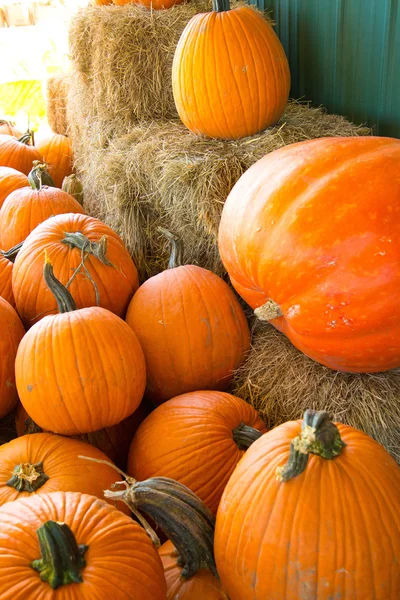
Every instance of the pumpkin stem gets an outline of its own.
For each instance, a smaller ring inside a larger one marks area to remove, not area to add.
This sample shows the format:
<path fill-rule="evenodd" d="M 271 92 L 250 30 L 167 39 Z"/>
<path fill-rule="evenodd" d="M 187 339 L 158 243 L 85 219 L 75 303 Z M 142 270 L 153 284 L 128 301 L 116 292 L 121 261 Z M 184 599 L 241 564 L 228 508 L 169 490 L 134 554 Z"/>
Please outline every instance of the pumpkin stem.
<path fill-rule="evenodd" d="M 18 141 L 24 144 L 29 145 L 32 140 L 32 146 L 33 144 L 33 139 L 34 139 L 32 130 L 31 132 L 29 129 L 27 132 L 23 134 L 19 139 L 18 137 Z"/>
<path fill-rule="evenodd" d="M 48 186 L 55 187 L 55 183 L 50 175 L 47 170 L 47 165 L 37 160 L 33 161 L 33 167 L 28 176 L 28 180 L 30 184 L 32 189 L 36 191 L 40 191 L 43 185 Z"/>
<path fill-rule="evenodd" d="M 256 308 L 254 311 L 255 316 L 262 321 L 269 321 L 284 315 L 279 305 L 271 299 L 268 299 L 266 303 L 260 307 Z"/>
<path fill-rule="evenodd" d="M 166 229 L 162 227 L 157 227 L 157 230 L 165 236 L 170 242 L 171 253 L 167 269 L 172 269 L 182 265 L 183 261 L 183 244 L 180 238 L 170 232 Z"/>
<path fill-rule="evenodd" d="M 254 442 L 264 434 L 258 430 L 241 422 L 239 426 L 232 430 L 233 438 L 235 442 L 240 450 L 247 450 L 251 445 Z"/>
<path fill-rule="evenodd" d="M 6 482 L 6 485 L 15 489 L 19 492 L 25 491 L 31 493 L 36 491 L 50 478 L 44 472 L 43 467 L 43 463 L 40 462 L 35 464 L 27 463 L 23 463 L 15 466 L 14 468 L 12 477 Z"/>
<path fill-rule="evenodd" d="M 52 263 L 51 264 L 46 252 L 45 253 L 44 279 L 48 287 L 57 301 L 58 309 L 61 314 L 64 313 L 76 310 L 76 305 L 72 296 L 65 286 L 54 276 Z"/>
<path fill-rule="evenodd" d="M 225 12 L 230 10 L 230 0 L 212 0 L 212 10 L 215 12 Z"/>
<path fill-rule="evenodd" d="M 16 257 L 23 244 L 23 242 L 21 242 L 7 251 L 5 251 L 1 250 L 0 253 L 3 257 L 14 263 Z"/>
<path fill-rule="evenodd" d="M 52 589 L 56 589 L 63 585 L 74 583 L 82 583 L 83 579 L 80 572 L 86 565 L 84 555 L 88 548 L 88 545 L 78 545 L 74 535 L 66 523 L 61 523 L 49 520 L 40 527 L 37 531 L 40 546 L 41 558 L 33 561 L 30 566 L 40 573 L 40 578 L 44 581 L 48 582 Z"/>
<path fill-rule="evenodd" d="M 83 206 L 83 187 L 80 181 L 75 174 L 70 174 L 72 175 L 67 176 L 63 179 L 62 186 L 62 190 L 74 197 L 78 201 L 81 206 Z"/>
<path fill-rule="evenodd" d="M 290 447 L 290 452 L 287 464 L 276 468 L 276 473 L 278 481 L 285 482 L 301 474 L 305 469 L 307 465 L 309 454 L 314 454 L 326 459 L 330 460 L 341 454 L 345 445 L 340 436 L 338 428 L 331 421 L 328 413 L 324 411 L 315 411 L 308 408 L 304 414 L 301 434 L 292 440 Z"/>

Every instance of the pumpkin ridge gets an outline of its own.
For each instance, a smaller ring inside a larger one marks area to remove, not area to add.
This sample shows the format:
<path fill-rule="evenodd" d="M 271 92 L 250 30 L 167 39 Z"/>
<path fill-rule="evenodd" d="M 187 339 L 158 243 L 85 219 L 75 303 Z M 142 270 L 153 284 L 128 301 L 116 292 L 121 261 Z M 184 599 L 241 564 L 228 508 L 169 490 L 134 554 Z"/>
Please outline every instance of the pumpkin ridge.
<path fill-rule="evenodd" d="M 217 69 L 218 57 L 219 53 L 217 49 L 221 44 L 221 40 L 223 40 L 225 44 L 225 49 L 222 51 L 229 62 L 230 68 L 232 72 L 232 67 L 229 53 L 229 49 L 226 40 L 224 28 L 225 24 L 224 18 L 225 20 L 227 17 L 227 12 L 224 11 L 222 20 L 222 13 L 211 13 L 210 19 L 213 25 L 212 34 L 210 31 L 210 39 L 213 33 L 212 45 L 214 68 L 215 73 Z M 227 118 L 223 98 L 220 87 L 220 80 L 217 76 L 215 84 L 218 91 L 220 106 L 218 112 L 218 119 L 215 115 L 214 108 L 210 100 L 210 96 L 207 93 L 208 107 L 209 113 L 213 115 L 214 125 L 217 132 L 221 137 L 221 128 L 220 123 L 222 120 L 232 136 L 232 130 Z M 205 73 L 205 80 L 207 80 L 208 74 L 208 69 L 206 64 Z M 240 92 L 235 77 L 235 82 L 238 94 L 240 97 Z M 222 26 L 216 29 L 219 20 L 221 20 L 221 24 Z M 206 39 L 203 43 L 206 48 Z M 203 120 L 202 122 L 202 128 L 204 128 Z"/>

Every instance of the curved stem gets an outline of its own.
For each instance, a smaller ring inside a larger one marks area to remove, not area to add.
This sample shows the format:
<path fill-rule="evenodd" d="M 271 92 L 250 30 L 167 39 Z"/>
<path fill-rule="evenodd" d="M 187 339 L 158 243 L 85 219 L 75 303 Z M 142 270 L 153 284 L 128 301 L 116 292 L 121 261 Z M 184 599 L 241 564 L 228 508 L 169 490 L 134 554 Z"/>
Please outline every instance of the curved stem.
<path fill-rule="evenodd" d="M 62 186 L 62 190 L 68 193 L 72 196 L 83 206 L 83 187 L 80 181 L 75 174 L 70 174 L 72 175 L 67 176 L 63 179 Z"/>
<path fill-rule="evenodd" d="M 256 308 L 254 311 L 255 316 L 263 321 L 269 321 L 284 315 L 280 307 L 276 302 L 269 298 L 266 303 L 260 307 Z"/>
<path fill-rule="evenodd" d="M 240 450 L 246 450 L 250 447 L 252 443 L 258 439 L 263 435 L 262 432 L 256 429 L 241 422 L 239 426 L 232 430 L 234 440 Z"/>
<path fill-rule="evenodd" d="M 56 589 L 63 585 L 74 583 L 82 583 L 83 579 L 80 572 L 86 565 L 84 555 L 88 548 L 86 545 L 78 545 L 74 535 L 66 523 L 60 523 L 50 520 L 43 524 L 37 531 L 40 546 L 41 558 L 33 561 L 30 566 L 35 570 L 39 572 L 42 580 L 48 582 L 52 589 Z"/>
<path fill-rule="evenodd" d="M 33 190 L 40 191 L 43 185 L 48 186 L 55 187 L 55 183 L 50 175 L 47 170 L 47 165 L 37 160 L 33 161 L 33 167 L 28 176 L 28 180 Z"/>
<path fill-rule="evenodd" d="M 23 242 L 21 242 L 7 251 L 5 251 L 1 250 L 0 253 L 3 257 L 14 263 L 16 257 L 23 244 Z"/>
<path fill-rule="evenodd" d="M 167 269 L 175 268 L 183 264 L 183 244 L 180 238 L 176 236 L 163 227 L 158 227 L 157 230 L 165 236 L 170 242 L 171 253 Z"/>
<path fill-rule="evenodd" d="M 65 286 L 54 276 L 53 268 L 46 254 L 45 258 L 44 273 L 44 278 L 47 286 L 50 290 L 57 301 L 58 309 L 61 314 L 67 312 L 76 310 L 76 305 L 72 296 Z"/>
<path fill-rule="evenodd" d="M 18 137 L 18 141 L 24 144 L 28 145 L 32 139 L 32 144 L 33 142 L 33 132 L 29 131 L 25 132 L 19 139 Z"/>
<path fill-rule="evenodd" d="M 7 487 L 12 487 L 20 492 L 25 491 L 31 493 L 36 491 L 50 478 L 44 472 L 43 467 L 43 463 L 41 462 L 35 464 L 27 463 L 23 463 L 15 466 L 12 477 L 6 482 Z"/>
<path fill-rule="evenodd" d="M 339 430 L 331 421 L 327 412 L 308 409 L 304 414 L 301 434 L 292 440 L 290 447 L 290 452 L 287 464 L 277 468 L 276 472 L 278 481 L 287 481 L 301 474 L 305 469 L 307 465 L 309 454 L 314 454 L 328 460 L 333 459 L 341 453 L 345 445 L 340 436 Z"/>
<path fill-rule="evenodd" d="M 230 10 L 230 0 L 212 0 L 212 8 L 214 12 L 225 12 Z"/>

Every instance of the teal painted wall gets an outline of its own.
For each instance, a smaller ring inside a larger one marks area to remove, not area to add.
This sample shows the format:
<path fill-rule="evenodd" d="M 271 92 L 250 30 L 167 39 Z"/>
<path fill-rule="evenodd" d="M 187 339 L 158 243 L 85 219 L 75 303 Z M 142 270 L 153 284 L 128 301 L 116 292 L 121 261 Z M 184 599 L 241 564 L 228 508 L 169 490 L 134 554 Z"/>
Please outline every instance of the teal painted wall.
<path fill-rule="evenodd" d="M 376 134 L 400 138 L 400 0 L 254 0 L 255 4 L 269 12 L 276 23 L 276 31 L 287 53 L 292 73 L 291 97 L 311 100 L 313 104 L 326 106 L 330 112 L 341 114 L 358 123 L 366 123 L 374 128 Z"/>

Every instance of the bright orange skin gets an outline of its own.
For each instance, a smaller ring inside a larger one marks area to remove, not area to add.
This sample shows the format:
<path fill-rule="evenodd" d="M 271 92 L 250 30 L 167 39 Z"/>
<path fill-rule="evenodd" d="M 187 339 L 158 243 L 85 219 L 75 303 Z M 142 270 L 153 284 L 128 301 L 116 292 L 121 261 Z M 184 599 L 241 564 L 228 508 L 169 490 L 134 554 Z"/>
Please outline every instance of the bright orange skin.
<path fill-rule="evenodd" d="M 220 580 L 217 579 L 209 569 L 202 569 L 189 579 L 185 579 L 181 577 L 182 567 L 177 564 L 177 557 L 175 549 L 171 541 L 168 541 L 159 548 L 158 552 L 162 560 L 167 586 L 167 600 L 229 600 Z"/>
<path fill-rule="evenodd" d="M 7 166 L 28 175 L 32 168 L 34 160 L 43 161 L 41 154 L 37 148 L 18 141 L 15 137 L 4 134 L 0 134 L 0 166 Z"/>
<path fill-rule="evenodd" d="M 18 398 L 15 382 L 15 373 L 14 364 L 18 346 L 25 333 L 22 323 L 18 315 L 14 309 L 4 298 L 0 297 L 0 419 L 8 414 L 17 404 Z"/>
<path fill-rule="evenodd" d="M 176 397 L 156 408 L 143 422 L 137 431 L 130 448 L 128 459 L 128 473 L 140 481 L 155 476 L 169 477 L 187 486 L 205 502 L 212 512 L 216 513 L 223 490 L 237 464 L 246 451 L 239 449 L 233 438 L 232 430 L 239 426 L 242 422 L 262 432 L 266 431 L 265 425 L 254 408 L 240 398 L 223 392 L 207 391 L 198 391 Z"/>
<path fill-rule="evenodd" d="M 133 413 L 141 402 L 146 380 L 144 356 L 136 336 L 126 323 L 108 310 L 98 307 L 91 307 L 45 317 L 33 326 L 24 337 L 18 349 L 15 365 L 16 380 L 19 397 L 24 407 L 35 423 L 45 430 L 67 435 L 86 433 L 115 425 Z"/>
<path fill-rule="evenodd" d="M 94 496 L 72 492 L 56 492 L 10 502 L 0 508 L 0 597 L 4 600 L 102 600 L 108 598 L 115 600 L 165 600 L 166 588 L 161 561 L 145 530 L 129 517 Z M 53 591 L 48 583 L 41 580 L 39 574 L 29 566 L 31 562 L 41 556 L 36 530 L 48 520 L 66 523 L 74 533 L 77 543 L 90 546 L 84 556 L 87 565 L 80 571 L 84 582 L 64 585 Z"/>
<path fill-rule="evenodd" d="M 119 316 L 124 317 L 129 303 L 139 284 L 137 269 L 121 239 L 112 229 L 96 218 L 75 213 L 71 214 L 59 215 L 42 224 L 28 237 L 14 263 L 12 285 L 18 312 L 25 323 L 29 326 L 40 319 L 43 314 L 54 314 L 58 312 L 54 298 L 44 282 L 43 275 L 43 260 L 45 248 L 53 267 L 55 275 L 65 286 L 81 262 L 81 250 L 62 243 L 66 232 L 81 232 L 92 242 L 97 242 L 105 235 L 107 239 L 107 259 L 115 266 L 108 266 L 101 263 L 97 258 L 90 256 L 86 259 L 85 264 L 98 288 L 100 306 L 112 311 Z M 82 270 L 68 288 L 72 295 L 78 308 L 96 305 L 95 287 Z"/>
<path fill-rule="evenodd" d="M 8 121 L 0 121 L 0 134 L 4 134 L 19 138 L 24 134 L 20 131 Z"/>
<path fill-rule="evenodd" d="M 43 156 L 45 162 L 48 166 L 48 171 L 55 183 L 57 188 L 61 188 L 64 177 L 65 177 L 73 173 L 73 155 L 71 139 L 61 134 L 55 134 L 52 136 L 41 140 L 37 142 L 36 146 Z"/>
<path fill-rule="evenodd" d="M 108 457 L 98 449 L 84 442 L 48 433 L 36 433 L 22 436 L 0 447 L 0 505 L 16 500 L 22 497 L 31 497 L 37 494 L 43 494 L 56 491 L 73 491 L 90 494 L 104 500 L 104 490 L 109 489 L 112 484 L 120 480 L 119 474 L 110 467 L 78 458 L 80 455 L 108 461 Z M 34 492 L 20 491 L 6 484 L 11 477 L 16 466 L 25 463 L 35 464 L 43 462 L 44 473 L 50 478 Z M 130 515 L 129 508 L 122 503 L 117 503 L 115 507 Z"/>
<path fill-rule="evenodd" d="M 255 134 L 279 120 L 286 107 L 290 86 L 290 73 L 287 59 L 283 47 L 271 26 L 259 13 L 246 5 L 229 11 L 197 14 L 191 19 L 181 35 L 174 57 L 172 71 L 173 93 L 178 114 L 185 125 L 194 133 L 222 139 L 236 139 Z"/>
<path fill-rule="evenodd" d="M 286 483 L 277 482 L 275 470 L 288 461 L 290 441 L 300 433 L 301 421 L 291 421 L 271 430 L 250 447 L 226 486 L 217 514 L 215 537 L 215 555 L 218 572 L 231 600 L 330 600 L 334 598 L 346 600 L 398 600 L 400 592 L 400 468 L 385 449 L 363 433 L 345 425 L 337 424 L 342 438 L 346 445 L 341 455 L 330 461 L 311 454 L 305 472 Z"/>
<path fill-rule="evenodd" d="M 219 233 L 219 247 L 222 260 L 238 293 L 254 308 L 261 306 L 270 298 L 279 304 L 284 315 L 270 322 L 288 337 L 297 348 L 315 360 L 333 369 L 352 372 L 379 372 L 400 366 L 400 158 L 400 140 L 375 137 L 317 139 L 288 146 L 266 156 L 250 168 L 235 185 L 224 206 Z"/>
<path fill-rule="evenodd" d="M 40 223 L 57 214 L 68 213 L 84 213 L 82 206 L 69 194 L 57 188 L 53 187 L 44 186 L 39 190 L 34 190 L 30 187 L 26 187 L 18 189 L 9 194 L 4 202 L 0 211 L 0 236 L 2 243 L 4 249 L 8 250 L 19 243 L 24 241 L 32 230 L 33 231 Z"/>
<path fill-rule="evenodd" d="M 0 209 L 8 195 L 15 190 L 29 185 L 28 179 L 26 175 L 9 167 L 0 167 Z"/>
<path fill-rule="evenodd" d="M 153 402 L 158 404 L 182 393 L 204 389 L 227 390 L 232 376 L 232 371 L 242 363 L 250 345 L 250 337 L 247 322 L 243 311 L 232 291 L 224 281 L 212 272 L 197 266 L 190 265 L 169 269 L 147 280 L 138 290 L 130 303 L 126 317 L 127 322 L 137 334 L 145 355 L 147 375 L 146 396 Z"/>
<path fill-rule="evenodd" d="M 13 308 L 15 308 L 15 302 L 12 289 L 12 275 L 13 263 L 9 259 L 5 257 L 0 253 L 0 296 L 10 303 Z"/>

